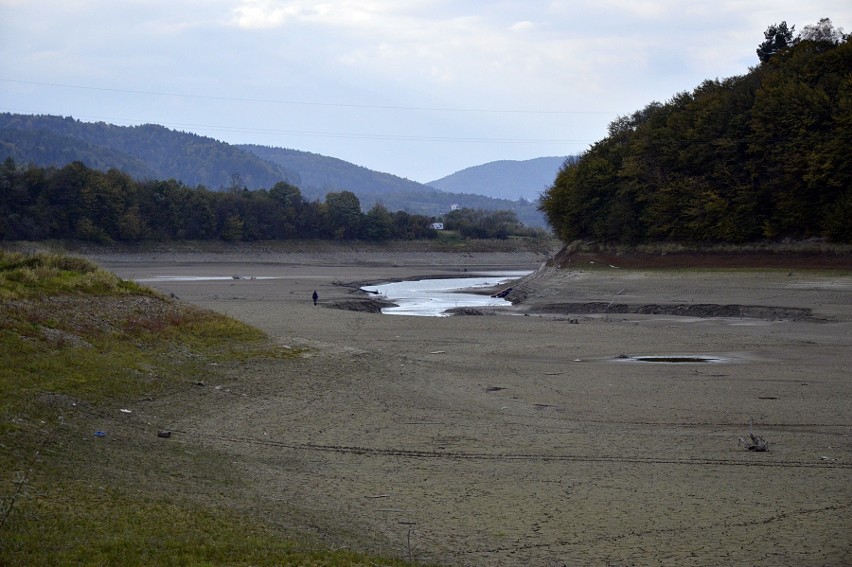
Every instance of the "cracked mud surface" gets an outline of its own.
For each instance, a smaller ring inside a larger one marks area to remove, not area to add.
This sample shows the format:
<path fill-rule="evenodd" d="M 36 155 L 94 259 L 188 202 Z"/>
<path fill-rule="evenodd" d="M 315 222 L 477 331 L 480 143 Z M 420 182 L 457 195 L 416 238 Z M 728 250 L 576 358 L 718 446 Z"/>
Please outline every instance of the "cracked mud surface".
<path fill-rule="evenodd" d="M 525 299 L 507 316 L 430 318 L 397 316 L 313 307 L 309 293 L 317 288 L 322 305 L 360 297 L 334 281 L 372 281 L 420 275 L 457 275 L 460 269 L 538 267 L 538 257 L 434 255 L 409 262 L 400 254 L 359 263 L 357 257 L 292 258 L 285 255 L 240 258 L 104 256 L 95 259 L 121 276 L 271 274 L 282 279 L 158 283 L 157 287 L 198 305 L 220 311 L 261 327 L 283 345 L 307 347 L 309 354 L 295 361 L 248 363 L 214 383 L 136 407 L 133 415 L 171 429 L 175 457 L 204 448 L 221 456 L 222 476 L 239 480 L 210 491 L 283 529 L 314 532 L 330 545 L 367 547 L 381 552 L 456 565 L 660 564 L 839 565 L 852 563 L 852 397 L 852 276 L 837 272 L 731 271 L 543 270 L 519 286 Z M 615 302 L 627 305 L 738 305 L 810 310 L 808 317 L 745 318 L 548 310 L 545 305 Z M 721 356 L 735 361 L 729 364 L 612 364 L 608 361 L 620 354 Z M 771 451 L 756 454 L 736 445 L 747 432 L 750 420 Z"/>

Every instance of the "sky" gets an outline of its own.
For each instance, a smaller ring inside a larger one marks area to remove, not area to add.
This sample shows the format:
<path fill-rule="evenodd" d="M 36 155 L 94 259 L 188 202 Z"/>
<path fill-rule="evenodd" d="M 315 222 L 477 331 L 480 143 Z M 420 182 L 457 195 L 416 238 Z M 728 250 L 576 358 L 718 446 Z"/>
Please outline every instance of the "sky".
<path fill-rule="evenodd" d="M 0 0 L 0 112 L 70 116 L 83 121 L 130 125 L 152 123 L 233 143 L 259 144 L 319 153 L 420 182 L 434 181 L 461 169 L 493 161 L 579 154 L 605 136 L 610 121 L 698 86 L 704 80 L 742 75 L 758 63 L 755 51 L 769 25 L 785 21 L 798 31 L 826 16 L 848 33 L 852 24 L 852 3 L 848 0 L 633 0 L 33 0 Z"/>

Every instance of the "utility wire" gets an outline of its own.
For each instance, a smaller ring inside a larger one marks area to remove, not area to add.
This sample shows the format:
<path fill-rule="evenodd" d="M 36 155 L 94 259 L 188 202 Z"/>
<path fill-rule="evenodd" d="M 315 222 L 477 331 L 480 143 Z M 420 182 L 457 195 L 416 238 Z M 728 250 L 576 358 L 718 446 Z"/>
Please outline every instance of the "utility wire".
<path fill-rule="evenodd" d="M 205 100 L 292 105 L 343 108 L 388 110 L 470 113 L 525 114 L 556 115 L 618 115 L 614 112 L 604 111 L 563 111 L 541 110 L 505 109 L 434 107 L 376 105 L 345 103 L 335 103 L 293 100 L 252 98 L 176 93 L 100 87 L 82 85 L 22 80 L 0 77 L 0 82 L 76 89 L 107 92 Z"/>
<path fill-rule="evenodd" d="M 596 140 L 586 139 L 542 139 L 520 138 L 472 137 L 426 136 L 390 134 L 380 134 L 292 130 L 185 123 L 162 121 L 153 122 L 148 120 L 84 115 L 78 115 L 74 118 L 114 123 L 119 122 L 127 126 L 152 125 L 176 128 L 188 128 L 194 131 L 256 133 L 266 134 L 351 139 L 404 141 L 419 142 L 485 143 L 516 144 L 550 144 L 554 143 L 569 144 L 587 144 Z M 5 108 L 1 111 L 17 114 L 39 114 L 34 112 Z"/>

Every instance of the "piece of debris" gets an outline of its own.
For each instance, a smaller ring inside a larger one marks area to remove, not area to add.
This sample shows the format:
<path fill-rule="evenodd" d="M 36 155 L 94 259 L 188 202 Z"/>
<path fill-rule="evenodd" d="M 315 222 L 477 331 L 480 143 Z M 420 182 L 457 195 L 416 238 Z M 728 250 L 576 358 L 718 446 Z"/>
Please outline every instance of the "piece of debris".
<path fill-rule="evenodd" d="M 486 392 L 494 392 L 501 391 L 507 389 L 506 387 L 494 386 L 490 386 L 485 389 Z"/>
<path fill-rule="evenodd" d="M 120 412 L 128 414 L 132 413 L 132 411 L 128 409 L 120 409 Z"/>
<path fill-rule="evenodd" d="M 512 290 L 514 288 L 510 287 L 507 288 L 492 295 L 490 296 L 493 298 L 503 298 L 507 296 Z"/>
<path fill-rule="evenodd" d="M 443 354 L 447 351 L 440 350 L 438 351 L 433 351 L 429 353 L 431 354 Z"/>
<path fill-rule="evenodd" d="M 170 438 L 171 436 L 171 431 L 158 431 L 157 436 L 160 438 Z"/>
<path fill-rule="evenodd" d="M 97 431 L 95 431 L 94 435 L 97 437 L 104 437 L 106 436 L 106 432 L 99 430 Z"/>
<path fill-rule="evenodd" d="M 755 435 L 753 431 L 753 424 L 751 421 L 748 434 L 750 440 L 746 440 L 744 437 L 740 437 L 738 441 L 738 446 L 743 445 L 748 451 L 763 452 L 768 451 L 768 443 L 761 437 Z"/>

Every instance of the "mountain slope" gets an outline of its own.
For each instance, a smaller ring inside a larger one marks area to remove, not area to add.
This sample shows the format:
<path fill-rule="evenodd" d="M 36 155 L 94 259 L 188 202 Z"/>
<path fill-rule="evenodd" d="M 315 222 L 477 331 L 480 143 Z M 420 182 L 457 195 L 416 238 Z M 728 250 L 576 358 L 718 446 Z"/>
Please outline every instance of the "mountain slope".
<path fill-rule="evenodd" d="M 105 123 L 86 123 L 69 117 L 16 115 L 4 113 L 0 115 L 0 147 L 4 151 L 0 158 L 11 157 L 17 161 L 34 163 L 40 166 L 62 166 L 77 159 L 90 167 L 101 169 L 115 168 L 137 177 L 151 177 L 159 179 L 177 179 L 190 186 L 203 185 L 214 190 L 229 186 L 238 175 L 241 183 L 251 189 L 270 187 L 276 182 L 294 175 L 236 147 L 213 139 L 190 133 L 174 131 L 158 125 L 118 126 Z"/>
<path fill-rule="evenodd" d="M 156 172 L 143 161 L 112 148 L 96 145 L 69 135 L 47 131 L 2 127 L 0 131 L 0 155 L 5 159 L 10 157 L 18 163 L 33 163 L 42 167 L 49 166 L 60 167 L 75 161 L 86 162 L 90 167 L 102 170 L 113 168 L 119 169 L 138 179 L 157 178 Z"/>
<path fill-rule="evenodd" d="M 497 198 L 516 200 L 521 198 L 535 202 L 540 194 L 552 184 L 561 166 L 565 163 L 566 157 L 543 157 L 523 161 L 505 160 L 492 162 L 467 168 L 437 180 L 427 183 L 427 185 L 449 192 L 464 193 L 475 193 Z"/>
<path fill-rule="evenodd" d="M 381 201 L 387 206 L 394 195 L 423 193 L 435 196 L 439 192 L 422 184 L 390 174 L 379 172 L 335 158 L 313 153 L 290 149 L 247 144 L 236 146 L 287 171 L 295 172 L 299 181 L 289 181 L 299 187 L 306 196 L 321 198 L 329 191 L 348 190 L 358 195 L 363 204 L 368 207 L 377 201 Z"/>

